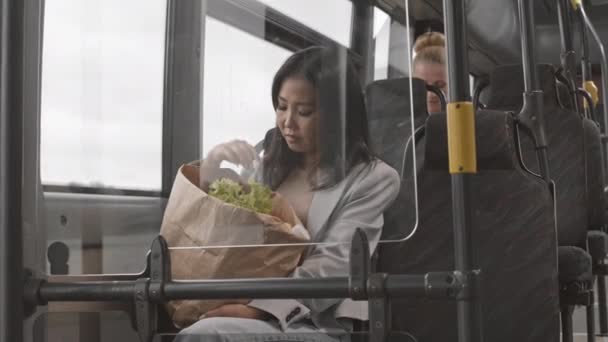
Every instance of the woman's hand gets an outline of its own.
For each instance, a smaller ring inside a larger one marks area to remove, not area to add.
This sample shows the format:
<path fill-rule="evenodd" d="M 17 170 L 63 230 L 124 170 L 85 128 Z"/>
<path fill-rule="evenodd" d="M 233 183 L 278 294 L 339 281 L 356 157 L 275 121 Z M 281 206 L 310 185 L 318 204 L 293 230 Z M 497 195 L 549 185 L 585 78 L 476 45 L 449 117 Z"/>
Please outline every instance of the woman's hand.
<path fill-rule="evenodd" d="M 201 166 L 206 167 L 212 167 L 219 168 L 222 161 L 227 161 L 237 165 L 241 165 L 248 169 L 252 169 L 254 160 L 258 159 L 258 157 L 254 147 L 242 140 L 233 140 L 233 141 L 215 146 L 208 154 L 206 159 L 203 162 Z"/>
<path fill-rule="evenodd" d="M 251 319 L 264 320 L 269 319 L 269 314 L 264 311 L 242 304 L 227 304 L 220 307 L 210 311 L 205 314 L 204 318 L 219 317 L 230 317 Z"/>

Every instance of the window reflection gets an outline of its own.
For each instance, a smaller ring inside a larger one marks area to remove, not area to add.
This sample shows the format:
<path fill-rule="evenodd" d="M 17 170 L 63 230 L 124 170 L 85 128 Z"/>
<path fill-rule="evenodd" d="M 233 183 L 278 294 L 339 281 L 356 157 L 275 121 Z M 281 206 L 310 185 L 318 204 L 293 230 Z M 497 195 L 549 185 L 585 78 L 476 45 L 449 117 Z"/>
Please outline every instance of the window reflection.
<path fill-rule="evenodd" d="M 270 87 L 275 73 L 291 52 L 262 39 L 207 16 L 205 40 L 204 97 L 203 140 L 203 156 L 207 155 L 208 151 L 216 145 L 232 139 L 242 139 L 255 146 L 263 137 L 267 130 L 274 127 L 275 115 L 271 100 Z"/>

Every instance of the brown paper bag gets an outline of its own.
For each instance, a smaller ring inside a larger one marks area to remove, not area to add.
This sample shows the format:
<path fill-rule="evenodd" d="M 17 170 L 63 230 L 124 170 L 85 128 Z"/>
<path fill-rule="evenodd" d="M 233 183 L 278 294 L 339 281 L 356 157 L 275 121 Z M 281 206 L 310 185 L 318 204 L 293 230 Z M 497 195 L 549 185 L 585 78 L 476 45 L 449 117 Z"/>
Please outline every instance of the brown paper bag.
<path fill-rule="evenodd" d="M 184 165 L 180 169 L 176 177 L 164 216 L 161 228 L 161 235 L 167 240 L 169 247 L 216 247 L 197 249 L 174 249 L 170 254 L 173 280 L 182 280 L 243 278 L 264 277 L 284 277 L 291 273 L 299 263 L 306 246 L 245 246 L 250 245 L 301 243 L 310 241 L 309 234 L 299 221 L 293 209 L 286 200 L 276 193 L 273 194 L 273 211 L 271 215 L 260 214 L 228 204 L 207 194 L 209 184 L 219 178 L 235 178 L 239 176 L 229 170 L 205 169 L 190 165 Z M 187 300 L 173 301 L 167 304 L 167 309 L 175 325 L 182 328 L 194 323 L 206 312 L 227 303 L 247 303 L 248 300 L 237 299 L 233 300 Z"/>

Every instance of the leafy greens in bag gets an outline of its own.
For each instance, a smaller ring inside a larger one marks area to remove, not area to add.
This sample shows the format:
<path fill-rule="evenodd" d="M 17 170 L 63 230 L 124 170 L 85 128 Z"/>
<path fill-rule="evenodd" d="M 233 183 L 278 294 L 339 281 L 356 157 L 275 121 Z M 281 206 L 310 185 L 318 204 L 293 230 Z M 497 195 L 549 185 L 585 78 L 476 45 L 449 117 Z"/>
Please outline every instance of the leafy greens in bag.
<path fill-rule="evenodd" d="M 256 212 L 264 214 L 270 214 L 272 211 L 272 192 L 268 187 L 256 182 L 249 182 L 250 189 L 247 193 L 239 183 L 227 178 L 222 178 L 213 182 L 209 187 L 209 195 L 217 198 L 227 203 Z"/>

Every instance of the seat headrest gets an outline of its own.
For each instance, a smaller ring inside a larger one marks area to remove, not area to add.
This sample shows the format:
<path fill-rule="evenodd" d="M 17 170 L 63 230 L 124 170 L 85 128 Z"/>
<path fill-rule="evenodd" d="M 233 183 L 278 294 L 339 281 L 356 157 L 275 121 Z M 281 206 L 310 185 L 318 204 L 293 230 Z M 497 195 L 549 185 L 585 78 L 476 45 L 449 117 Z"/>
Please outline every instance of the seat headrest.
<path fill-rule="evenodd" d="M 410 78 L 397 78 L 392 79 L 376 81 L 368 85 L 366 89 L 366 95 L 369 119 L 374 120 L 392 118 L 399 118 L 405 115 L 409 116 L 411 110 L 410 105 Z M 426 85 L 424 81 L 416 78 L 411 78 L 414 113 L 415 121 L 425 120 L 427 115 L 426 98 Z"/>
<path fill-rule="evenodd" d="M 490 75 L 490 82 L 489 86 L 483 93 L 481 97 L 486 106 L 491 109 L 501 109 L 518 111 L 523 107 L 524 77 L 522 65 L 505 65 L 496 67 Z M 557 96 L 555 70 L 553 66 L 548 64 L 538 64 L 537 67 L 541 89 L 544 93 L 544 100 L 545 106 L 556 106 L 559 104 Z"/>
<path fill-rule="evenodd" d="M 478 110 L 476 116 L 476 136 L 477 158 L 478 170 L 497 170 L 514 169 L 518 162 L 515 148 L 515 144 L 513 134 L 513 118 L 508 114 L 500 111 L 482 110 Z M 437 113 L 429 116 L 426 126 L 425 168 L 437 170 L 448 170 L 447 117 L 445 113 Z"/>

